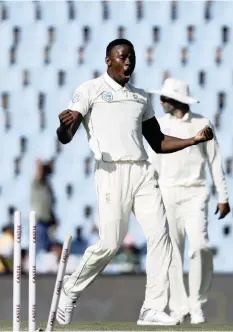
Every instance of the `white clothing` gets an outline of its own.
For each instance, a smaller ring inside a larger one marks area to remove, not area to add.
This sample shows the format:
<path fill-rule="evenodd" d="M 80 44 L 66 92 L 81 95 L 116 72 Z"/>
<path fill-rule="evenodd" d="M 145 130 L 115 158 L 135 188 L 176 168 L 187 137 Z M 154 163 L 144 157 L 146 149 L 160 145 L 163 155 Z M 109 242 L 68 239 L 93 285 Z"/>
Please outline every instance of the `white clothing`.
<path fill-rule="evenodd" d="M 184 315 L 193 310 L 200 308 L 207 300 L 207 294 L 211 285 L 213 268 L 212 263 L 212 254 L 209 242 L 207 228 L 207 212 L 209 196 L 207 189 L 203 186 L 198 187 L 162 187 L 161 191 L 169 225 L 169 231 L 173 246 L 173 252 L 172 261 L 169 272 L 170 290 L 169 307 L 171 311 L 179 315 Z M 189 276 L 189 299 L 185 289 L 183 277 L 183 258 L 185 242 L 185 233 L 189 242 L 189 255 L 190 259 Z"/>
<path fill-rule="evenodd" d="M 73 111 L 78 111 L 84 116 L 83 123 L 87 131 L 90 147 L 94 153 L 95 159 L 109 162 L 114 161 L 131 161 L 147 160 L 148 158 L 146 151 L 143 145 L 142 126 L 142 122 L 154 117 L 154 111 L 147 93 L 144 90 L 138 89 L 129 83 L 123 87 L 117 83 L 106 73 L 103 76 L 89 81 L 77 88 L 71 101 L 68 108 Z"/>
<path fill-rule="evenodd" d="M 122 162 L 109 163 L 102 161 L 97 161 L 95 175 L 99 214 L 99 224 L 100 240 L 86 250 L 80 265 L 72 275 L 64 286 L 66 292 L 70 297 L 75 298 L 100 274 L 116 253 L 118 249 L 121 245 L 127 233 L 130 212 L 133 211 L 142 228 L 147 240 L 147 262 L 146 266 L 147 278 L 146 292 L 144 304 L 145 308 L 152 308 L 159 311 L 163 311 L 167 304 L 168 282 L 168 271 L 171 260 L 171 244 L 168 230 L 166 217 L 161 195 L 157 181 L 153 175 L 153 170 L 148 161 Z"/>
<path fill-rule="evenodd" d="M 205 165 L 207 162 L 219 197 L 219 203 L 226 203 L 228 200 L 227 188 L 221 163 L 221 157 L 216 137 L 214 139 L 204 143 L 189 147 L 175 153 L 167 154 L 156 154 L 150 147 L 148 154 L 151 162 L 159 174 L 159 182 L 161 187 L 176 187 L 180 186 L 184 187 L 199 186 L 204 186 L 206 182 Z M 171 115 L 167 114 L 158 120 L 162 132 L 167 135 L 182 138 L 189 138 L 196 135 L 198 131 L 202 129 L 207 125 L 212 127 L 210 121 L 202 116 L 188 111 L 182 119 L 178 119 Z"/>
<path fill-rule="evenodd" d="M 180 315 L 184 315 L 193 310 L 201 308 L 202 304 L 207 301 L 207 293 L 210 287 L 212 278 L 212 255 L 209 244 L 207 229 L 207 212 L 209 196 L 208 192 L 205 186 L 206 175 L 205 174 L 205 164 L 208 163 L 219 197 L 219 202 L 223 203 L 227 202 L 228 198 L 226 185 L 221 163 L 221 158 L 218 144 L 215 137 L 213 140 L 187 148 L 172 154 L 161 155 L 155 153 L 150 150 L 149 156 L 155 171 L 157 172 L 158 180 L 161 190 L 169 225 L 169 230 L 173 246 L 173 254 L 172 261 L 169 273 L 170 289 L 170 293 L 169 306 L 171 311 Z M 200 115 L 189 112 L 182 119 L 178 119 L 171 115 L 167 114 L 158 120 L 163 133 L 170 136 L 175 136 L 181 138 L 187 138 L 195 135 L 207 125 L 211 126 L 209 120 Z M 189 242 L 190 269 L 189 274 L 189 291 L 190 295 L 188 299 L 184 285 L 183 278 L 183 259 L 185 239 L 186 232 Z"/>

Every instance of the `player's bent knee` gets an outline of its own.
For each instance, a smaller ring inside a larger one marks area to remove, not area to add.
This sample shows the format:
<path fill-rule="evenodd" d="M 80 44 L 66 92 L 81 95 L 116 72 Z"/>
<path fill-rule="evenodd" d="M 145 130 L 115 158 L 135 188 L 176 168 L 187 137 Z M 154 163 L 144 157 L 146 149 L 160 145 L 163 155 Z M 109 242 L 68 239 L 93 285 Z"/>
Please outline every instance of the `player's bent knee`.
<path fill-rule="evenodd" d="M 115 255 L 117 252 L 120 246 L 116 243 L 112 243 L 106 242 L 101 241 L 101 246 L 102 250 L 106 251 L 108 255 Z"/>

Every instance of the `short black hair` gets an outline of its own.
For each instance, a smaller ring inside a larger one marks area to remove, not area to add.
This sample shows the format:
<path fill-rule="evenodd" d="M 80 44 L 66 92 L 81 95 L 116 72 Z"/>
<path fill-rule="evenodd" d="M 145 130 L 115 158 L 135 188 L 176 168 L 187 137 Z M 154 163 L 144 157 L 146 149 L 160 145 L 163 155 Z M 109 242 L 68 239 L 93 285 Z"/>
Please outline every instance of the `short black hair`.
<path fill-rule="evenodd" d="M 106 56 L 110 56 L 112 50 L 115 46 L 122 45 L 127 45 L 133 48 L 135 47 L 133 45 L 129 40 L 125 39 L 116 39 L 112 41 L 108 44 L 108 45 L 106 49 Z"/>

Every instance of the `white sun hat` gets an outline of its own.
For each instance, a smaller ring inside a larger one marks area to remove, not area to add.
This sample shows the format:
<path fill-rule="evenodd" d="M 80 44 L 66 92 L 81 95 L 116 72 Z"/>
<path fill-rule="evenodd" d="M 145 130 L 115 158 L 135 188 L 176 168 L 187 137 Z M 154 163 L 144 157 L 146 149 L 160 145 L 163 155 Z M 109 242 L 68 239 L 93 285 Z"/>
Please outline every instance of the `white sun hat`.
<path fill-rule="evenodd" d="M 167 78 L 164 82 L 164 83 L 161 90 L 152 90 L 148 92 L 153 93 L 160 95 L 170 98 L 185 104 L 190 104 L 199 103 L 199 101 L 189 96 L 189 88 L 188 84 L 184 81 L 179 80 L 172 78 Z"/>

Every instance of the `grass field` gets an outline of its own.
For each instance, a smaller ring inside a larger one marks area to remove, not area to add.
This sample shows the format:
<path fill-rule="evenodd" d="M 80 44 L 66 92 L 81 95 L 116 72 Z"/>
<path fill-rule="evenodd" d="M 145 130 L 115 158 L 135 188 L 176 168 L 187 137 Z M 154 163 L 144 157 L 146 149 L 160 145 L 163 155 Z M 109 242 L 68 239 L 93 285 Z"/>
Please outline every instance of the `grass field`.
<path fill-rule="evenodd" d="M 104 323 L 96 322 L 89 323 L 73 323 L 66 327 L 62 327 L 58 325 L 55 325 L 54 331 L 114 331 L 172 331 L 233 331 L 233 325 L 227 325 L 223 324 L 221 325 L 201 324 L 196 326 L 188 324 L 183 324 L 178 326 L 162 327 L 157 326 L 151 327 L 142 327 L 138 326 L 134 323 L 128 322 L 121 323 L 115 322 L 108 322 Z M 0 331 L 12 331 L 12 322 L 6 321 L 0 321 Z M 46 322 L 42 322 L 36 327 L 45 329 L 46 326 Z M 22 326 L 22 331 L 27 331 L 27 323 L 23 321 Z"/>

